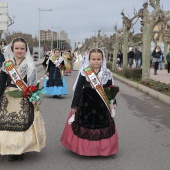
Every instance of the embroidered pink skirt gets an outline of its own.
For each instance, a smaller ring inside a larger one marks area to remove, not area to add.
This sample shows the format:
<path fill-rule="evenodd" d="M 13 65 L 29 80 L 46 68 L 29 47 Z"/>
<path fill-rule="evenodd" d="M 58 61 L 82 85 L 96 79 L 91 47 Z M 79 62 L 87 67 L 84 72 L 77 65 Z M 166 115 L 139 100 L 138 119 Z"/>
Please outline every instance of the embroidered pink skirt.
<path fill-rule="evenodd" d="M 63 133 L 60 139 L 63 145 L 64 146 L 70 150 L 80 155 L 89 156 L 107 156 L 115 154 L 119 153 L 118 152 L 118 134 L 116 129 L 114 135 L 107 139 L 97 140 L 99 141 L 93 141 L 85 139 L 80 138 L 73 133 L 71 125 L 69 125 L 67 120 Z M 69 119 L 71 116 L 71 112 L 68 118 Z"/>

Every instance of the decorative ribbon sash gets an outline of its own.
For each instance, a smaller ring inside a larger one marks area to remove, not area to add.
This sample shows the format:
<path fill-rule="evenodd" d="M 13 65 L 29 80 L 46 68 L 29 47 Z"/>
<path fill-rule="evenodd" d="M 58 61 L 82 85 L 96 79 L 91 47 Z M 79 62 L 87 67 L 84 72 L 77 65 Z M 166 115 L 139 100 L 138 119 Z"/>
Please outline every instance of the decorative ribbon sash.
<path fill-rule="evenodd" d="M 27 85 L 23 80 L 16 69 L 14 64 L 12 60 L 7 60 L 9 61 L 5 61 L 4 65 L 6 69 L 6 70 L 8 73 L 10 77 L 13 82 L 18 88 L 20 90 L 25 91 L 28 86 Z"/>
<path fill-rule="evenodd" d="M 97 92 L 100 96 L 102 100 L 103 100 L 109 111 L 110 111 L 109 102 L 109 101 L 106 95 L 99 79 L 97 76 L 90 67 L 86 67 L 88 68 L 83 69 L 90 82 L 92 86 Z"/>

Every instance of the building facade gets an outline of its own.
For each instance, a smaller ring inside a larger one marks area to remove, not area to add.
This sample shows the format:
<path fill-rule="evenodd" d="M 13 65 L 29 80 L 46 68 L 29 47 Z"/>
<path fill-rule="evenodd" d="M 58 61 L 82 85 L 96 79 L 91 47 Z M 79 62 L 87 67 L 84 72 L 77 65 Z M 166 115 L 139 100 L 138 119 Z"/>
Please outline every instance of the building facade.
<path fill-rule="evenodd" d="M 49 30 L 40 30 L 40 41 L 51 41 L 53 38 L 53 41 L 56 41 L 57 39 L 57 32 Z"/>

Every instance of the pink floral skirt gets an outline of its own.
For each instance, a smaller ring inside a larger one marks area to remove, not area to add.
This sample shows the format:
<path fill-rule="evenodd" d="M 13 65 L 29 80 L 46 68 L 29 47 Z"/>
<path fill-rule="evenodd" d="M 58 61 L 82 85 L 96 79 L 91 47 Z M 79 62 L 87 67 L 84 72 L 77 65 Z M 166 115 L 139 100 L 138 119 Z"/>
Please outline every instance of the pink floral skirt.
<path fill-rule="evenodd" d="M 82 139 L 77 136 L 73 133 L 71 125 L 68 124 L 68 120 L 67 120 L 63 133 L 60 139 L 63 145 L 64 146 L 70 150 L 80 155 L 89 156 L 107 156 L 115 154 L 119 153 L 118 152 L 118 135 L 117 130 L 115 130 L 115 134 L 113 135 L 109 138 L 96 141 L 86 140 L 88 139 Z M 68 119 L 70 118 L 72 114 L 70 112 Z"/>

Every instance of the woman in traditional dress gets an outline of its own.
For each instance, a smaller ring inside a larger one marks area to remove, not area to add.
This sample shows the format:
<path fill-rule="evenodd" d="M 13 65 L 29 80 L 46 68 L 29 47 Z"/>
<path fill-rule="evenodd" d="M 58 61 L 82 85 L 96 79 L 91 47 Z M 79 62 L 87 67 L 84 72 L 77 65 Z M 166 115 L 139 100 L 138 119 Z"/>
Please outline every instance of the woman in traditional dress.
<path fill-rule="evenodd" d="M 63 55 L 62 56 L 64 59 L 66 69 L 65 70 L 65 75 L 67 75 L 67 73 L 71 73 L 71 58 L 68 52 L 65 51 Z"/>
<path fill-rule="evenodd" d="M 50 51 L 49 51 L 45 54 L 44 59 L 44 60 L 42 64 L 45 69 L 47 66 L 47 62 L 49 58 L 50 54 Z"/>
<path fill-rule="evenodd" d="M 78 51 L 76 55 L 75 54 L 75 59 L 73 65 L 73 70 L 79 70 L 80 66 L 82 62 L 82 57 L 79 51 Z"/>
<path fill-rule="evenodd" d="M 118 136 L 114 121 L 114 115 L 109 111 L 116 107 L 116 101 L 109 104 L 103 88 L 113 85 L 113 80 L 111 72 L 106 68 L 106 61 L 103 50 L 96 48 L 98 49 L 92 49 L 89 54 L 89 60 L 87 61 L 85 69 L 80 70 L 79 76 L 76 83 L 74 95 L 72 101 L 71 107 L 71 111 L 65 126 L 63 133 L 61 137 L 61 141 L 64 146 L 70 150 L 80 155 L 89 156 L 106 156 L 118 153 Z"/>
<path fill-rule="evenodd" d="M 24 158 L 24 153 L 33 151 L 40 152 L 41 149 L 45 147 L 46 143 L 46 137 L 44 123 L 43 119 L 39 110 L 34 109 L 35 101 L 30 102 L 28 98 L 23 97 L 23 91 L 24 87 L 31 86 L 36 84 L 36 69 L 26 41 L 22 38 L 16 38 L 8 45 L 6 49 L 4 54 L 6 59 L 2 68 L 0 75 L 0 155 L 8 155 L 8 161 L 23 160 Z"/>
<path fill-rule="evenodd" d="M 44 89 L 45 93 L 49 95 L 53 95 L 54 98 L 61 98 L 61 95 L 67 95 L 68 93 L 67 89 L 66 80 L 64 76 L 64 74 L 65 66 L 63 57 L 60 56 L 60 50 L 56 49 L 55 49 L 53 54 L 49 57 L 47 69 L 46 76 L 47 74 L 48 78 L 44 80 Z"/>
<path fill-rule="evenodd" d="M 3 53 L 4 53 L 5 50 L 7 45 L 5 41 L 1 41 L 0 46 L 2 54 Z"/>

